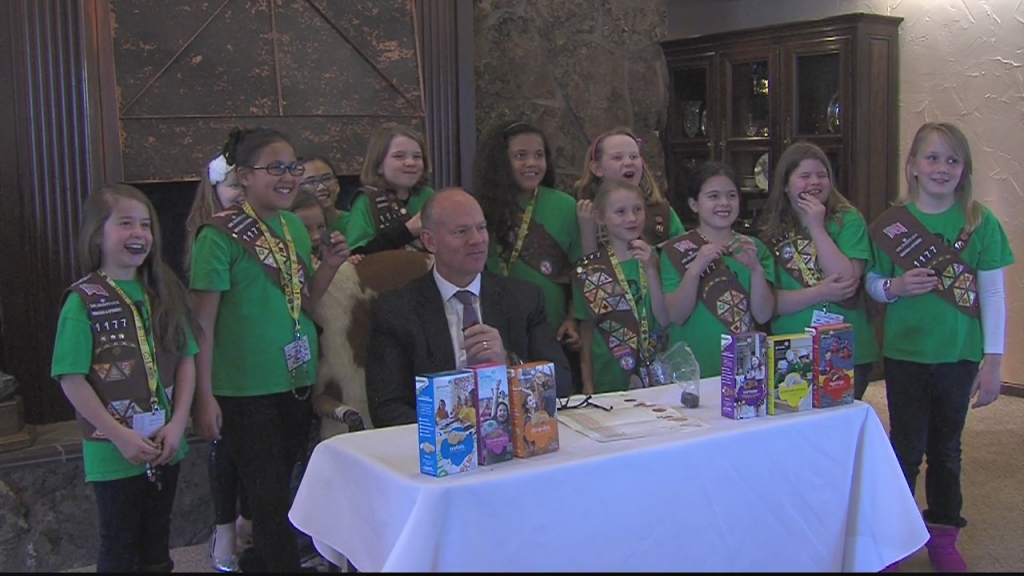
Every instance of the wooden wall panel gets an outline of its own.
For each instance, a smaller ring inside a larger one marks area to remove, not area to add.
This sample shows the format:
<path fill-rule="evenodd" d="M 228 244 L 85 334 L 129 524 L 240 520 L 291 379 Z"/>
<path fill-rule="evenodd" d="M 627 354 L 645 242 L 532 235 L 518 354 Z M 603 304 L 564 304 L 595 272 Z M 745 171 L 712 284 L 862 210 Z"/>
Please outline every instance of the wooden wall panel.
<path fill-rule="evenodd" d="M 111 19 L 109 36 L 113 49 L 124 180 L 135 182 L 172 181 L 196 178 L 203 163 L 218 151 L 232 126 L 269 125 L 292 135 L 299 154 L 322 153 L 335 160 L 340 173 L 358 174 L 372 128 L 392 120 L 424 131 L 424 112 L 413 6 L 410 0 L 344 1 L 314 0 L 196 0 L 166 2 L 140 2 L 136 0 L 109 0 Z"/>
<path fill-rule="evenodd" d="M 0 243 L 4 247 L 0 265 L 0 301 L 3 307 L 3 347 L 4 369 L 18 377 L 26 406 L 26 418 L 31 424 L 71 419 L 74 414 L 57 384 L 49 378 L 50 357 L 63 288 L 77 277 L 74 236 L 83 200 L 93 182 L 85 58 L 83 3 L 79 0 L 10 0 L 3 5 L 0 77 L 3 83 L 0 95 Z"/>

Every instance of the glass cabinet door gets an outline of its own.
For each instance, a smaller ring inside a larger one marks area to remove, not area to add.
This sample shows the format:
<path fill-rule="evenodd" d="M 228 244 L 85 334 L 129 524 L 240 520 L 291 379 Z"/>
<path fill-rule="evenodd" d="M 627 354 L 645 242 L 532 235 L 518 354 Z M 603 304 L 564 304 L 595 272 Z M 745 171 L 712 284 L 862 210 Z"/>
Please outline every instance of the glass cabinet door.
<path fill-rule="evenodd" d="M 821 145 L 841 140 L 847 118 L 846 109 L 850 92 L 844 77 L 852 73 L 847 60 L 849 37 L 840 37 L 822 40 L 788 44 L 785 49 L 785 73 L 790 80 L 783 94 L 783 106 L 785 119 L 783 145 L 787 146 L 794 141 L 805 140 Z"/>
<path fill-rule="evenodd" d="M 685 193 L 691 174 L 704 162 L 713 158 L 713 143 L 717 136 L 717 123 L 712 120 L 717 117 L 718 104 L 711 96 L 716 93 L 712 57 L 702 57 L 674 64 L 671 77 L 672 107 L 669 111 L 668 126 L 669 133 L 664 142 L 666 160 L 668 188 L 664 194 L 688 229 L 695 220 L 695 216 L 686 204 Z"/>
<path fill-rule="evenodd" d="M 777 127 L 775 112 L 777 97 L 775 93 L 777 77 L 777 58 L 774 52 L 722 53 L 722 82 L 725 89 L 722 95 L 725 103 L 724 136 L 719 139 L 719 158 L 735 170 L 740 181 L 741 213 L 734 226 L 740 232 L 748 234 L 753 232 L 768 194 L 770 182 L 770 171 L 773 160 L 772 145 Z"/>
<path fill-rule="evenodd" d="M 711 88 L 710 67 L 710 59 L 704 59 L 674 70 L 672 74 L 672 84 L 674 108 L 670 112 L 670 119 L 673 143 L 687 142 L 692 145 L 706 146 L 711 139 L 710 134 L 712 127 L 708 125 L 708 119 L 714 115 L 713 104 L 708 100 Z"/>

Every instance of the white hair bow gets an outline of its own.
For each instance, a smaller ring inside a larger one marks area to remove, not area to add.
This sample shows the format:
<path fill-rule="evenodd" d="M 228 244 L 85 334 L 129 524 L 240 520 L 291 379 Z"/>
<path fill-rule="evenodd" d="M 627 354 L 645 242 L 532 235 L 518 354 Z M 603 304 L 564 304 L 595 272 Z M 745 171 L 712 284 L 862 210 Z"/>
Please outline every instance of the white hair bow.
<path fill-rule="evenodd" d="M 224 181 L 227 175 L 235 167 L 228 164 L 224 155 L 222 154 L 217 157 L 208 164 L 208 176 L 210 183 L 214 186 Z"/>

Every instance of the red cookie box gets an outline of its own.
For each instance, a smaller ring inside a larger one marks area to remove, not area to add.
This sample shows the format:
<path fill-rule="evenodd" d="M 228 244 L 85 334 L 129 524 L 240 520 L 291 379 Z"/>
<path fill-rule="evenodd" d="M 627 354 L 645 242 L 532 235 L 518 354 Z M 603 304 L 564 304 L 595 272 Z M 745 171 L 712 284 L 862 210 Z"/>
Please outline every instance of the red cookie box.
<path fill-rule="evenodd" d="M 852 325 L 848 323 L 840 323 L 807 328 L 806 331 L 813 339 L 812 349 L 814 368 L 812 395 L 813 408 L 826 408 L 853 403 L 854 386 L 854 334 Z"/>

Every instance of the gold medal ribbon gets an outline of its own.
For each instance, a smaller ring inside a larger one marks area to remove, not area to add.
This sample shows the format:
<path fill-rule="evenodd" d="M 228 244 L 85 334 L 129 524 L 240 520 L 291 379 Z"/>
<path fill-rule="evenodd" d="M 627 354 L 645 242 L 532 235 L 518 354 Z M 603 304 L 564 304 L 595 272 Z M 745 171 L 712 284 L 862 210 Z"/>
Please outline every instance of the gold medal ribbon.
<path fill-rule="evenodd" d="M 650 352 L 650 339 L 649 322 L 646 307 L 642 310 L 638 307 L 630 288 L 621 265 L 613 250 L 609 246 L 608 251 L 609 258 L 619 284 L 623 287 L 627 301 L 633 313 L 640 323 L 640 333 L 638 345 L 638 350 L 646 360 Z M 648 288 L 647 276 L 642 264 L 639 265 L 639 279 L 641 296 L 647 294 Z"/>
<path fill-rule="evenodd" d="M 263 235 L 267 241 L 272 255 L 280 273 L 282 287 L 290 315 L 294 323 L 294 338 L 296 343 L 302 339 L 301 325 L 299 320 L 302 302 L 302 283 L 300 282 L 299 265 L 294 243 L 288 227 L 284 220 L 283 216 L 279 215 L 280 222 L 284 238 L 283 243 L 272 236 L 266 224 L 257 216 L 249 203 L 244 200 L 242 207 L 245 213 L 256 221 Z M 296 370 L 292 369 L 292 375 L 293 385 L 296 380 Z M 303 386 L 309 385 L 308 381 Z"/>
<path fill-rule="evenodd" d="M 124 301 L 132 313 L 140 349 L 142 355 L 150 393 L 150 408 L 155 411 L 158 405 L 157 391 L 158 383 L 158 374 L 154 357 L 154 352 L 151 346 L 146 328 L 139 311 L 124 291 L 103 271 L 97 271 L 109 284 Z M 144 295 L 147 311 L 150 307 L 148 295 Z"/>
<path fill-rule="evenodd" d="M 538 194 L 538 190 L 535 189 L 531 199 L 527 206 L 518 230 L 516 242 L 509 258 L 507 262 L 499 256 L 499 261 L 504 276 L 508 276 L 512 265 L 518 258 L 525 240 Z"/>

